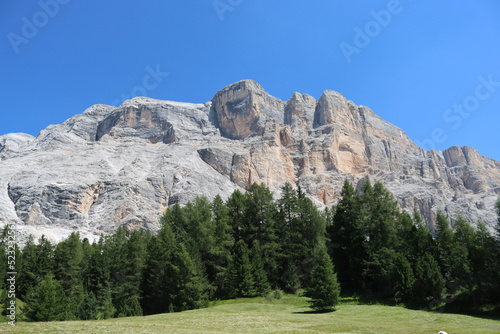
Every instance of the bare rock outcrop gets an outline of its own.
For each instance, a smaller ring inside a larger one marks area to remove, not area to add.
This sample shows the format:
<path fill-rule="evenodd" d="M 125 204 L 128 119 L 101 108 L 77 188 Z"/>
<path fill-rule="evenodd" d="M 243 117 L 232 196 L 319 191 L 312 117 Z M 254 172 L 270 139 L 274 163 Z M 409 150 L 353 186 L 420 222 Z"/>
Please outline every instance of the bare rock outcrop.
<path fill-rule="evenodd" d="M 221 134 L 225 137 L 232 139 L 243 139 L 248 136 L 253 135 L 262 135 L 264 132 L 267 119 L 273 119 L 280 123 L 283 123 L 283 115 L 284 103 L 280 100 L 271 96 L 257 83 L 251 80 L 243 80 L 227 87 L 220 91 L 213 97 L 212 102 Z"/>
<path fill-rule="evenodd" d="M 452 147 L 442 152 L 432 150 L 426 151 L 415 145 L 401 129 L 383 120 L 367 107 L 357 105 L 337 92 L 325 91 L 318 101 L 308 94 L 294 93 L 286 103 L 271 96 L 257 82 L 245 80 L 233 84 L 216 93 L 210 102 L 197 104 L 163 101 L 140 97 L 126 101 L 119 107 L 96 105 L 60 124 L 47 127 L 36 138 L 23 134 L 0 135 L 0 226 L 6 223 L 16 223 L 20 234 L 46 235 L 54 240 L 59 240 L 75 230 L 90 238 L 97 238 L 100 233 L 112 233 L 117 227 L 157 229 L 160 215 L 170 205 L 189 201 L 200 195 L 212 198 L 218 194 L 225 198 L 236 189 L 245 189 L 255 182 L 267 184 L 278 196 L 281 187 L 286 181 L 299 186 L 320 206 L 331 205 L 338 200 L 343 182 L 346 178 L 359 185 L 368 178 L 380 181 L 393 192 L 402 207 L 409 211 L 417 210 L 422 214 L 428 226 L 432 229 L 438 209 L 444 212 L 451 218 L 460 213 L 473 222 L 481 220 L 492 228 L 496 220 L 494 204 L 500 193 L 500 162 L 484 157 L 471 147 Z"/>

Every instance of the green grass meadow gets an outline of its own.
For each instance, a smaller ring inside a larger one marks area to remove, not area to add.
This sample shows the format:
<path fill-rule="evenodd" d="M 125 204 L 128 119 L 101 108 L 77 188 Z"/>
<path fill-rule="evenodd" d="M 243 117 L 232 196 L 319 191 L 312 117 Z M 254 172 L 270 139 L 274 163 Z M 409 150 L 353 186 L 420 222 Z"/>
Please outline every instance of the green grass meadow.
<path fill-rule="evenodd" d="M 112 319 L 97 321 L 76 321 L 37 323 L 21 322 L 14 327 L 1 322 L 0 333 L 134 333 L 335 333 L 374 333 L 437 334 L 441 329 L 450 334 L 476 334 L 500 333 L 500 321 L 469 316 L 410 310 L 406 308 L 376 305 L 362 305 L 345 302 L 339 305 L 336 311 L 328 313 L 311 313 L 306 298 L 291 296 L 278 300 L 261 298 L 232 300 L 216 303 L 207 308 L 183 312 L 140 317 Z"/>

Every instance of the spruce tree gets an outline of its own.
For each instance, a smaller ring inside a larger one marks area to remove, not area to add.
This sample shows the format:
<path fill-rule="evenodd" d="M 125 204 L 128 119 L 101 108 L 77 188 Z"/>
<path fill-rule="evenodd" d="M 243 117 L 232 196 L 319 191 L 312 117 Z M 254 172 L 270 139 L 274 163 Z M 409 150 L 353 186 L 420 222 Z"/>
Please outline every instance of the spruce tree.
<path fill-rule="evenodd" d="M 327 252 L 326 247 L 322 246 L 318 246 L 316 249 L 315 260 L 315 264 L 310 276 L 309 285 L 305 292 L 306 296 L 311 298 L 310 302 L 312 310 L 319 311 L 332 311 L 339 302 L 340 290 L 340 286 L 337 280 L 337 276 L 334 270 L 333 264 Z"/>
<path fill-rule="evenodd" d="M 264 267 L 263 254 L 258 240 L 254 240 L 250 254 L 251 261 L 255 284 L 256 294 L 263 296 L 270 290 L 270 285 L 268 279 L 267 274 Z"/>
<path fill-rule="evenodd" d="M 142 296 L 141 305 L 146 315 L 147 314 L 164 313 L 169 311 L 169 307 L 172 302 L 170 295 L 171 282 L 172 278 L 168 276 L 167 269 L 172 260 L 172 251 L 176 244 L 174 235 L 171 228 L 168 224 L 163 224 L 158 234 L 150 238 L 147 247 L 147 253 L 144 272 L 142 279 L 141 286 Z"/>
<path fill-rule="evenodd" d="M 167 264 L 166 274 L 172 276 L 168 279 L 170 283 L 168 287 L 171 301 L 171 308 L 175 311 L 181 311 L 198 308 L 205 305 L 208 286 L 207 282 L 198 269 L 195 263 L 191 258 L 189 253 L 183 243 L 179 243 L 175 248 L 172 257 L 171 263 Z"/>
<path fill-rule="evenodd" d="M 455 246 L 454 257 L 455 261 L 454 266 L 454 270 L 457 281 L 457 285 L 459 289 L 468 294 L 471 294 L 474 288 L 475 283 L 474 282 L 472 270 L 471 255 L 477 245 L 476 233 L 469 223 L 462 216 L 458 216 L 455 221 L 454 227 L 455 229 L 453 234 L 454 248 Z"/>
<path fill-rule="evenodd" d="M 256 295 L 255 283 L 252 264 L 249 258 L 249 252 L 248 247 L 243 240 L 239 240 L 235 245 L 232 258 L 229 269 L 231 291 L 230 296 L 234 298 L 241 297 L 252 297 Z"/>
<path fill-rule="evenodd" d="M 19 268 L 18 286 L 18 292 L 20 297 L 22 298 L 26 295 L 28 291 L 34 287 L 43 280 L 44 276 L 39 277 L 37 267 L 37 250 L 32 235 L 30 235 L 22 251 L 21 255 L 21 259 L 17 259 L 18 263 L 22 264 L 22 268 Z"/>
<path fill-rule="evenodd" d="M 417 257 L 413 264 L 415 281 L 410 291 L 405 298 L 406 305 L 413 308 L 423 308 L 428 309 L 440 303 L 443 291 L 445 287 L 445 280 L 443 277 L 438 263 L 430 253 L 423 253 L 421 256 Z"/>
<path fill-rule="evenodd" d="M 211 281 L 215 288 L 215 297 L 220 298 L 227 295 L 229 287 L 228 284 L 228 266 L 231 259 L 231 250 L 234 244 L 232 230 L 230 224 L 229 210 L 219 195 L 214 198 L 212 205 L 212 216 L 215 235 L 215 243 L 213 251 L 211 255 L 211 267 L 212 273 L 207 266 L 207 278 Z"/>
<path fill-rule="evenodd" d="M 328 233 L 332 246 L 332 255 L 334 262 L 339 274 L 339 280 L 344 290 L 352 292 L 360 289 L 362 285 L 362 263 L 367 258 L 366 237 L 366 229 L 364 223 L 365 211 L 360 199 L 351 183 L 345 179 L 341 194 L 341 198 L 336 208 L 333 223 L 330 227 Z"/>
<path fill-rule="evenodd" d="M 474 285 L 473 295 L 474 307 L 478 307 L 486 305 L 500 305 L 500 265 L 498 262 L 498 253 L 495 244 L 495 240 L 488 230 L 484 223 L 480 222 L 475 232 L 475 242 L 469 251 L 469 255 L 471 266 L 471 274 Z"/>
<path fill-rule="evenodd" d="M 460 291 L 462 283 L 461 279 L 471 271 L 467 260 L 467 249 L 465 245 L 458 243 L 454 233 L 451 229 L 448 221 L 442 212 L 438 212 L 437 217 L 437 223 L 436 242 L 438 258 L 437 258 L 444 278 L 446 282 L 446 286 L 448 295 L 453 296 Z"/>
<path fill-rule="evenodd" d="M 278 269 L 278 256 L 279 246 L 276 231 L 276 218 L 277 212 L 275 203 L 271 191 L 263 184 L 253 184 L 245 195 L 245 211 L 244 215 L 242 237 L 247 245 L 252 245 L 253 240 L 258 240 L 262 251 L 265 270 L 271 278 L 276 278 Z"/>
<path fill-rule="evenodd" d="M 244 233 L 246 229 L 244 228 L 246 207 L 245 206 L 245 195 L 239 190 L 235 190 L 227 200 L 226 204 L 229 210 L 230 224 L 233 230 L 233 235 L 236 242 L 244 238 Z"/>
<path fill-rule="evenodd" d="M 66 320 L 68 311 L 64 291 L 62 285 L 49 274 L 37 285 L 28 292 L 26 303 L 27 307 L 26 312 L 27 317 L 32 321 L 49 321 Z"/>
<path fill-rule="evenodd" d="M 98 309 L 99 305 L 98 301 L 93 292 L 86 292 L 85 290 L 83 303 L 80 305 L 79 314 L 79 319 L 84 320 L 96 320 L 98 315 Z"/>
<path fill-rule="evenodd" d="M 114 267 L 114 288 L 115 304 L 117 308 L 118 316 L 138 316 L 143 314 L 142 310 L 139 304 L 140 294 L 140 285 L 142 278 L 145 263 L 146 251 L 146 237 L 147 233 L 143 231 L 132 231 L 129 238 L 126 238 L 123 243 L 117 250 L 121 254 L 117 255 L 119 260 Z"/>
<path fill-rule="evenodd" d="M 111 291 L 108 287 L 102 291 L 100 298 L 98 298 L 98 301 L 99 305 L 97 309 L 96 319 L 99 320 L 107 319 L 115 317 L 116 313 L 116 309 L 114 306 L 111 295 Z"/>
<path fill-rule="evenodd" d="M 84 292 L 82 276 L 83 270 L 83 251 L 82 242 L 78 233 L 72 232 L 69 237 L 55 246 L 54 257 L 55 270 L 54 268 L 55 277 L 60 283 L 66 296 L 66 300 L 65 319 L 70 320 L 78 319 L 78 312 L 84 300 Z"/>

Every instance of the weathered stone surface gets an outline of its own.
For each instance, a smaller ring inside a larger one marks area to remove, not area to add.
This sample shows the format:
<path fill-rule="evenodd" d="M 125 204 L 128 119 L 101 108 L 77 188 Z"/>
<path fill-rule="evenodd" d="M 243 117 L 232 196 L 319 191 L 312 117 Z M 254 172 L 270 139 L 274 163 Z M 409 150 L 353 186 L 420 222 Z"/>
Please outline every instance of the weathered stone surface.
<path fill-rule="evenodd" d="M 157 229 L 160 214 L 171 204 L 187 202 L 200 194 L 212 198 L 217 194 L 227 197 L 233 190 L 248 188 L 253 182 L 264 183 L 278 196 L 280 186 L 287 181 L 300 186 L 319 206 L 330 205 L 338 200 L 343 181 L 347 178 L 359 186 L 368 178 L 382 181 L 395 195 L 404 209 L 421 213 L 430 228 L 439 209 L 451 217 L 459 213 L 473 221 L 482 220 L 492 228 L 496 220 L 494 204 L 500 192 L 500 162 L 484 157 L 471 147 L 452 147 L 442 152 L 424 150 L 416 146 L 401 129 L 384 121 L 368 108 L 356 105 L 338 93 L 326 90 L 318 101 L 306 94 L 294 93 L 286 103 L 271 96 L 254 81 L 246 80 L 231 85 L 216 93 L 211 102 L 195 104 L 139 98 L 126 101 L 119 107 L 96 105 L 60 124 L 47 127 L 36 138 L 23 134 L 0 135 L 0 225 L 14 221 L 21 236 L 31 233 L 38 237 L 43 233 L 54 240 L 59 240 L 75 230 L 92 239 L 103 233 L 110 233 L 120 226 L 130 229 L 140 228 Z"/>
<path fill-rule="evenodd" d="M 34 140 L 34 137 L 30 135 L 22 133 L 13 133 L 1 136 L 0 137 L 0 153 L 3 153 L 5 155 L 19 152 L 20 151 L 31 142 Z"/>
<path fill-rule="evenodd" d="M 284 110 L 284 124 L 307 131 L 311 128 L 314 120 L 314 114 L 316 106 L 317 101 L 311 96 L 307 94 L 294 93 L 290 99 L 286 103 Z"/>
<path fill-rule="evenodd" d="M 257 83 L 251 80 L 244 80 L 233 84 L 216 93 L 212 100 L 213 107 L 215 111 L 217 121 L 221 134 L 226 137 L 232 139 L 243 139 L 248 136 L 253 135 L 262 135 L 264 131 L 267 118 L 278 120 L 279 123 L 283 123 L 283 115 L 284 103 L 280 100 L 271 96 Z"/>

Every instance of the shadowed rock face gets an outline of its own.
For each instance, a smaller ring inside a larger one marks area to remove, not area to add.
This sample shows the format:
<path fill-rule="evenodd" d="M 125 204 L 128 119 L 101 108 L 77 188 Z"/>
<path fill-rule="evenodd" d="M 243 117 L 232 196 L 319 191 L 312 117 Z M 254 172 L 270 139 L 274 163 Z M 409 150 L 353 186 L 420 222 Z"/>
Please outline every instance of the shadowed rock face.
<path fill-rule="evenodd" d="M 428 226 L 432 228 L 437 210 L 442 210 L 451 217 L 459 213 L 474 221 L 481 220 L 493 227 L 496 220 L 494 204 L 500 192 L 500 162 L 484 157 L 471 147 L 452 147 L 442 152 L 424 150 L 418 147 L 397 127 L 384 121 L 368 108 L 356 105 L 337 92 L 325 91 L 318 101 L 306 94 L 294 93 L 286 103 L 271 96 L 255 81 L 245 80 L 231 85 L 216 93 L 211 102 L 195 104 L 137 98 L 125 102 L 119 107 L 96 105 L 58 125 L 50 125 L 35 138 L 24 134 L 10 134 L 0 137 L 0 225 L 15 221 L 20 235 L 33 234 L 59 240 L 75 230 L 90 238 L 115 231 L 116 227 L 157 229 L 160 214 L 171 204 L 188 202 L 200 194 L 212 198 L 219 193 L 226 198 L 236 189 L 245 189 L 255 182 L 267 184 L 278 196 L 280 186 L 287 182 L 300 186 L 319 206 L 332 205 L 338 198 L 345 178 L 359 185 L 367 178 L 383 182 L 397 197 L 402 207 L 409 211 L 417 210 L 422 214 Z"/>

